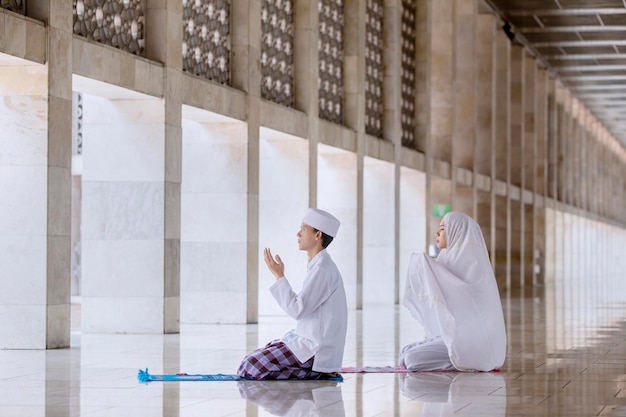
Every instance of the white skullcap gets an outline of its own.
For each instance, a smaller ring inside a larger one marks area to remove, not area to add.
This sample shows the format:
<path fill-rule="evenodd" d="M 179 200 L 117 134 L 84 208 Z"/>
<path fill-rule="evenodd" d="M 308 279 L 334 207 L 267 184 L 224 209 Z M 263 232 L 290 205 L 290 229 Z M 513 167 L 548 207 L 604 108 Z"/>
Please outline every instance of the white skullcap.
<path fill-rule="evenodd" d="M 334 238 L 336 236 L 338 229 L 340 225 L 340 221 L 328 212 L 319 209 L 313 208 L 309 208 L 306 212 L 301 222 L 309 225 L 316 229 L 321 231 L 326 234 Z"/>

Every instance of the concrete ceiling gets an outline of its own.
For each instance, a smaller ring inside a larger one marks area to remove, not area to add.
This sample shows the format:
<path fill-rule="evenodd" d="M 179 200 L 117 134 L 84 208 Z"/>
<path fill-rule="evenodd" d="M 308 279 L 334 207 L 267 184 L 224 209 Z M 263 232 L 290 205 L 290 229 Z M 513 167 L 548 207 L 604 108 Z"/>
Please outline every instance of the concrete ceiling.
<path fill-rule="evenodd" d="M 515 35 L 516 39 L 527 46 L 563 83 L 616 138 L 626 149 L 626 0 L 484 0 L 505 22 L 510 24 L 510 36 Z"/>

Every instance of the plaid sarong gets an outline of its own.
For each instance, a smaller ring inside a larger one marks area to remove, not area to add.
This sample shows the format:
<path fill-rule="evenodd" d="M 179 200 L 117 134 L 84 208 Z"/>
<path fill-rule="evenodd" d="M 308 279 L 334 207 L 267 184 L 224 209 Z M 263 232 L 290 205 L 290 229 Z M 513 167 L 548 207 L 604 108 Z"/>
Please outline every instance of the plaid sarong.
<path fill-rule="evenodd" d="M 301 363 L 285 344 L 279 340 L 274 340 L 265 346 L 254 351 L 247 355 L 243 360 L 236 374 L 244 379 L 259 380 L 311 379 L 316 379 L 320 377 L 321 373 L 312 370 L 313 357 L 304 363 Z"/>

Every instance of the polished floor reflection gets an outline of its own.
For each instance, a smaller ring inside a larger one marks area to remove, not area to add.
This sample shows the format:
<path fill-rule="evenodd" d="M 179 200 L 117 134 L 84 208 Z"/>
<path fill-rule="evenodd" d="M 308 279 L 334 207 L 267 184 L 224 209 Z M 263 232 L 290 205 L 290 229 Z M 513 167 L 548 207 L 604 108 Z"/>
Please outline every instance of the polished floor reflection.
<path fill-rule="evenodd" d="M 577 285 L 575 280 L 550 283 L 544 288 L 504 294 L 502 299 L 508 327 L 509 351 L 505 365 L 500 372 L 486 373 L 344 374 L 345 382 L 155 382 L 143 385 L 137 382 L 137 369 L 148 367 L 151 373 L 233 373 L 244 353 L 289 329 L 293 322 L 283 317 L 265 317 L 259 325 L 184 325 L 180 335 L 117 335 L 83 334 L 76 328 L 72 335 L 72 348 L 46 351 L 0 351 L 0 416 L 206 416 L 449 416 L 626 416 L 626 299 L 623 285 L 617 278 L 612 286 Z M 422 337 L 418 327 L 404 308 L 398 306 L 366 305 L 363 311 L 352 312 L 344 366 L 393 365 L 401 345 Z"/>

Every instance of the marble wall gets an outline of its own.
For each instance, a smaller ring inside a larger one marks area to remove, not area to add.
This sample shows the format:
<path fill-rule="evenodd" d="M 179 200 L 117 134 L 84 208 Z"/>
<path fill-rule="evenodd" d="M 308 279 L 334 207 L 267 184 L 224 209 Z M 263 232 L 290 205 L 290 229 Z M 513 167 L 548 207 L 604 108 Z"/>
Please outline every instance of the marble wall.
<path fill-rule="evenodd" d="M 47 72 L 44 66 L 25 62 L 19 59 L 13 59 L 12 64 L 0 66 L 0 80 L 11 79 L 10 83 L 0 82 L 0 161 L 0 276 L 0 348 L 36 348 L 41 349 L 46 347 L 47 285 L 47 226 L 48 211 L 47 200 L 48 132 Z"/>
<path fill-rule="evenodd" d="M 247 197 L 247 149 L 246 124 L 225 117 L 212 120 L 207 112 L 187 107 L 183 110 L 183 173 L 181 207 L 181 323 L 241 323 L 246 321 L 246 307 Z"/>
<path fill-rule="evenodd" d="M 342 275 L 348 301 L 348 308 L 357 308 L 357 287 L 358 283 L 357 270 L 357 178 L 356 167 L 357 163 L 355 154 L 324 145 L 319 145 L 318 152 L 317 202 L 319 207 L 329 211 L 342 222 L 337 236 L 328 248 L 328 251 L 337 265 Z"/>
<path fill-rule="evenodd" d="M 395 303 L 395 241 L 396 203 L 394 195 L 395 183 L 394 166 L 390 163 L 366 157 L 364 162 L 363 199 L 363 303 Z"/>
<path fill-rule="evenodd" d="M 410 168 L 402 167 L 400 171 L 399 222 L 399 260 L 398 264 L 399 274 L 399 292 L 401 296 L 404 292 L 404 288 L 409 261 L 412 253 L 427 252 L 428 245 L 434 242 L 434 236 L 426 236 L 426 216 L 431 214 L 427 212 L 426 203 L 426 178 L 424 173 Z"/>
<path fill-rule="evenodd" d="M 307 140 L 266 128 L 261 128 L 260 136 L 259 203 L 259 315 L 284 314 L 267 289 L 274 283 L 275 278 L 266 267 L 262 255 L 263 248 L 269 247 L 274 255 L 279 254 L 285 265 L 285 274 L 294 289 L 301 288 L 306 272 L 307 258 L 306 253 L 298 251 L 297 235 L 302 222 L 302 217 L 309 206 L 309 146 Z"/>
<path fill-rule="evenodd" d="M 83 144 L 82 207 L 81 225 L 82 235 L 82 331 L 89 332 L 162 332 L 164 319 L 164 156 L 163 100 L 150 98 L 110 99 L 85 93 L 83 97 L 84 109 Z"/>

